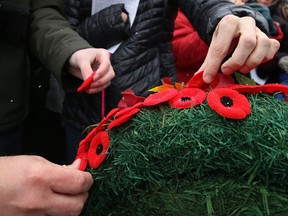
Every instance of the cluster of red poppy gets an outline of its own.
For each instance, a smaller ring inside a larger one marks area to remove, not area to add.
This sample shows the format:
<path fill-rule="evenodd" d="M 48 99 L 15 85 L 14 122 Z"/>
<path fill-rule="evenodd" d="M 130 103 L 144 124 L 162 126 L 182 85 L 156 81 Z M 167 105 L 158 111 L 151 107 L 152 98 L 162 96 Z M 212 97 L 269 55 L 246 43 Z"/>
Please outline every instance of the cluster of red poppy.
<path fill-rule="evenodd" d="M 251 113 L 251 107 L 247 98 L 243 95 L 248 93 L 252 94 L 262 92 L 271 94 L 277 92 L 281 92 L 287 95 L 288 93 L 288 86 L 280 84 L 252 85 L 241 85 L 235 84 L 233 80 L 230 76 L 226 76 L 222 74 L 218 74 L 217 78 L 212 83 L 208 85 L 202 80 L 203 72 L 201 72 L 192 77 L 190 81 L 185 85 L 178 83 L 173 84 L 169 83 L 165 83 L 152 89 L 153 94 L 149 95 L 147 98 L 136 96 L 131 90 L 127 90 L 122 93 L 122 98 L 117 108 L 111 110 L 108 114 L 96 127 L 92 129 L 86 137 L 80 142 L 76 159 L 81 158 L 81 164 L 80 169 L 85 170 L 88 164 L 93 168 L 97 168 L 106 157 L 109 146 L 109 136 L 106 130 L 110 130 L 115 127 L 119 126 L 128 121 L 131 117 L 139 112 L 143 106 L 155 106 L 166 102 L 173 108 L 185 109 L 186 108 L 191 108 L 200 104 L 207 98 L 207 102 L 211 109 L 215 111 L 220 115 L 226 118 L 241 120 Z"/>

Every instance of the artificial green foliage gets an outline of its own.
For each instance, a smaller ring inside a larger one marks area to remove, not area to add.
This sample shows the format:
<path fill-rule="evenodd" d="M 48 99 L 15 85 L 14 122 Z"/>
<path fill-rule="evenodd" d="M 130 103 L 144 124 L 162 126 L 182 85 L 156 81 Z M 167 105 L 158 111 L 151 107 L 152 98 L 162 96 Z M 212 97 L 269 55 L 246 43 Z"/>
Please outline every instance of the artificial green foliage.
<path fill-rule="evenodd" d="M 142 108 L 141 112 L 123 125 L 109 132 L 111 142 L 108 156 L 97 170 L 87 168 L 92 174 L 95 181 L 81 216 L 107 215 L 124 216 L 128 215 L 139 216 L 153 215 L 162 216 L 206 216 L 237 216 L 264 215 L 283 216 L 288 215 L 288 182 L 287 178 L 288 168 L 288 103 L 276 99 L 271 96 L 260 94 L 248 96 L 252 109 L 252 114 L 242 121 L 225 119 L 210 109 L 206 102 L 194 108 L 180 110 L 171 108 L 165 105 L 148 108 Z"/>

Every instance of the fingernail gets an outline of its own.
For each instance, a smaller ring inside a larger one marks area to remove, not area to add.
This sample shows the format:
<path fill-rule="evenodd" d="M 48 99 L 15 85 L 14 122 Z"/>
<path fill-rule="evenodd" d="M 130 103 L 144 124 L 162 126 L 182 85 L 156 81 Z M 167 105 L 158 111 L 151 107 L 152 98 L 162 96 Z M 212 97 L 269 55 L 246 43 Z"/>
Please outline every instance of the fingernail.
<path fill-rule="evenodd" d="M 213 76 L 209 75 L 204 75 L 203 79 L 205 83 L 210 84 L 213 80 Z"/>
<path fill-rule="evenodd" d="M 68 166 L 70 167 L 78 169 L 80 167 L 81 161 L 79 158 L 75 160 L 74 160 L 72 164 Z"/>

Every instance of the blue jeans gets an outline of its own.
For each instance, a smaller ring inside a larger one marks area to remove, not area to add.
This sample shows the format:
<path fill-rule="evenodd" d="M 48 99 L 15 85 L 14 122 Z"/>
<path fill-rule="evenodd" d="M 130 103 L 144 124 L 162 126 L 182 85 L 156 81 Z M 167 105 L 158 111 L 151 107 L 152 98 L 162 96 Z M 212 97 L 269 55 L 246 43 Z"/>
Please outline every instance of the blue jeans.
<path fill-rule="evenodd" d="M 0 133 L 0 154 L 1 156 L 6 155 L 18 155 L 22 153 L 22 127 L 19 127 L 11 131 L 4 133 Z"/>

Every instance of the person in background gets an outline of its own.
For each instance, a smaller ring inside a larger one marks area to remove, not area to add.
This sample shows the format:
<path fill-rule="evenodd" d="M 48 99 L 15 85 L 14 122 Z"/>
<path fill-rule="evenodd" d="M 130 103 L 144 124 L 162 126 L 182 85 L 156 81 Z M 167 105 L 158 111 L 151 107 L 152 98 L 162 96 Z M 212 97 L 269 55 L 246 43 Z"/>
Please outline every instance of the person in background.
<path fill-rule="evenodd" d="M 63 15 L 63 2 L 56 0 L 29 0 L 0 1 L 0 63 L 1 67 L 0 78 L 0 155 L 0 168 L 1 172 L 0 183 L 1 192 L 0 199 L 0 215 L 38 216 L 45 215 L 58 216 L 79 215 L 88 195 L 88 191 L 93 182 L 92 177 L 89 173 L 78 170 L 80 161 L 76 161 L 70 166 L 61 166 L 50 162 L 39 156 L 25 155 L 11 156 L 21 154 L 22 134 L 22 125 L 29 110 L 29 88 L 32 63 L 29 59 L 32 55 L 49 71 L 53 72 L 60 84 L 63 76 L 72 74 L 82 80 L 86 79 L 96 68 L 98 72 L 94 77 L 93 82 L 87 92 L 94 93 L 101 91 L 109 85 L 115 74 L 110 62 L 110 56 L 107 50 L 94 48 L 90 45 L 73 30 Z"/>
<path fill-rule="evenodd" d="M 181 0 L 177 1 L 159 0 L 155 1 L 147 0 L 140 0 L 135 20 L 131 26 L 129 16 L 126 11 L 124 4 L 114 4 L 91 16 L 91 0 L 67 0 L 67 18 L 75 30 L 92 45 L 96 47 L 108 48 L 121 41 L 121 45 L 111 56 L 111 61 L 116 75 L 111 84 L 105 91 L 105 103 L 103 103 L 103 94 L 78 94 L 75 87 L 74 91 L 66 92 L 62 116 L 65 123 L 65 127 L 69 130 L 66 136 L 68 149 L 74 151 L 70 160 L 74 159 L 80 141 L 87 135 L 83 132 L 87 126 L 98 123 L 103 116 L 101 106 L 105 106 L 104 116 L 113 108 L 117 106 L 121 96 L 121 92 L 130 88 L 136 95 L 146 97 L 149 93 L 149 89 L 161 84 L 162 78 L 169 77 L 173 82 L 177 81 L 175 65 L 171 42 L 173 35 L 175 17 L 179 8 L 188 19 L 196 30 L 201 38 L 209 47 L 207 54 L 202 64 L 196 72 L 204 70 L 203 78 L 206 83 L 211 83 L 219 70 L 226 74 L 233 74 L 236 70 L 247 73 L 262 62 L 272 59 L 279 46 L 279 42 L 268 38 L 267 22 L 263 16 L 245 5 L 236 5 L 227 0 Z M 129 17 L 127 23 L 122 17 L 121 13 L 126 13 Z"/>

